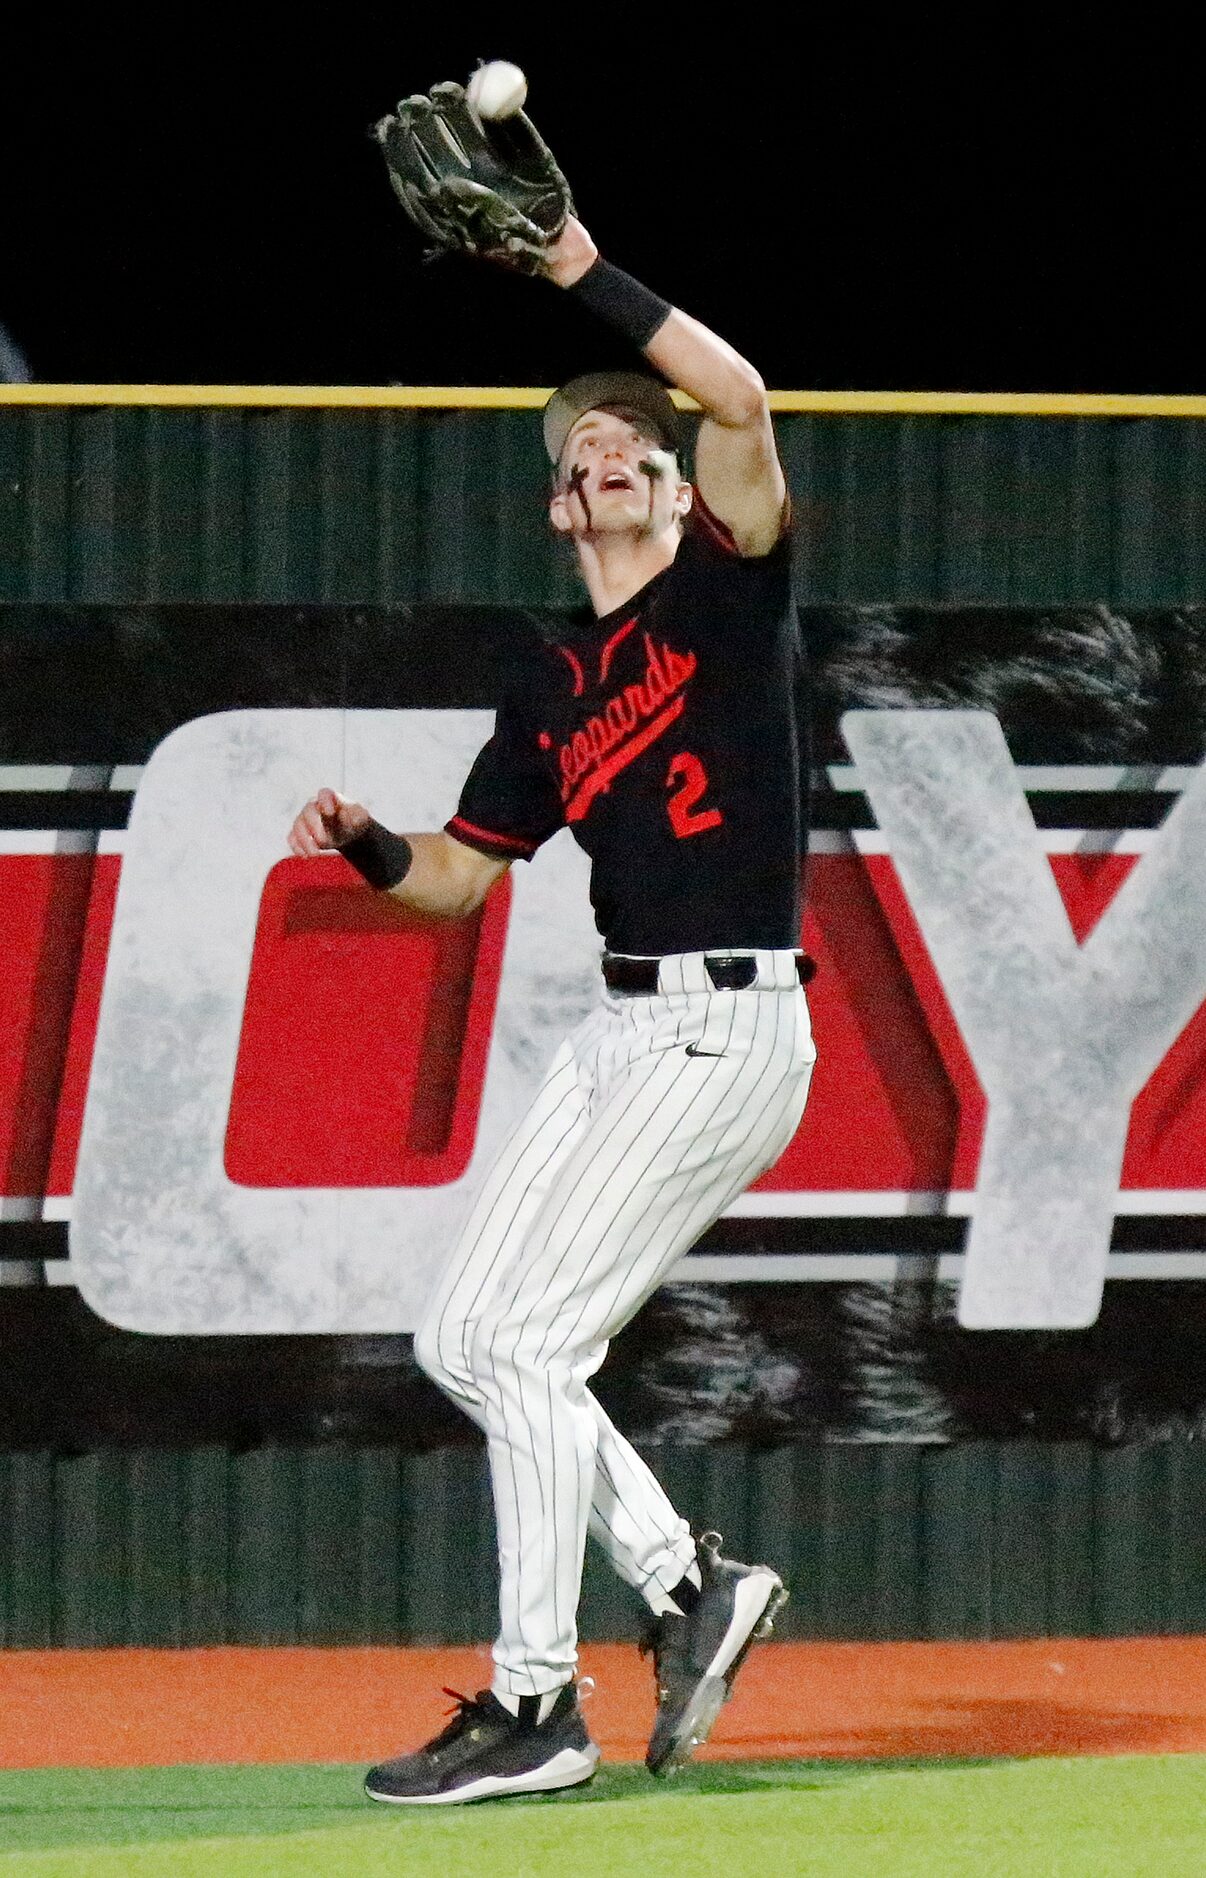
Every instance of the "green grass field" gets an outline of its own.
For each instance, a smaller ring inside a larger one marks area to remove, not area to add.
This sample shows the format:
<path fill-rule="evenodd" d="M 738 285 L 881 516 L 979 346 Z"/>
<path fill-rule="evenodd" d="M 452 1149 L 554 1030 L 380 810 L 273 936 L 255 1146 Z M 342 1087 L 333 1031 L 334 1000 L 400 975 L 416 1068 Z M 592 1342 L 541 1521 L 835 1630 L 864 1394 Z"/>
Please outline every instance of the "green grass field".
<path fill-rule="evenodd" d="M 370 1878 L 424 1873 L 483 1878 L 608 1878 L 831 1878 L 1174 1878 L 1206 1878 L 1206 1758 L 1190 1755 L 979 1762 L 756 1762 L 699 1765 L 660 1785 L 634 1766 L 606 1766 L 589 1786 L 564 1795 L 424 1811 L 372 1806 L 360 1797 L 358 1769 L 327 1765 L 0 1772 L 0 1872 L 78 1878 Z"/>

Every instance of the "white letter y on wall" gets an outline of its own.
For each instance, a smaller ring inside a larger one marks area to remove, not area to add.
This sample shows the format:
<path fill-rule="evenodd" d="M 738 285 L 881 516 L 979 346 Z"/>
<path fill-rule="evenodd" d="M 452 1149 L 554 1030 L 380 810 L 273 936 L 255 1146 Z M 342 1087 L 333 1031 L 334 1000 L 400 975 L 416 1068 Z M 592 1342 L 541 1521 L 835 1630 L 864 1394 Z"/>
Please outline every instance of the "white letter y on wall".
<path fill-rule="evenodd" d="M 959 1306 L 959 1322 L 970 1328 L 1082 1328 L 1098 1315 L 1132 1102 L 1206 996 L 1206 767 L 1199 771 L 1083 946 L 1078 947 L 997 719 L 987 712 L 951 711 L 849 711 L 842 729 L 986 1093 L 988 1114 Z"/>

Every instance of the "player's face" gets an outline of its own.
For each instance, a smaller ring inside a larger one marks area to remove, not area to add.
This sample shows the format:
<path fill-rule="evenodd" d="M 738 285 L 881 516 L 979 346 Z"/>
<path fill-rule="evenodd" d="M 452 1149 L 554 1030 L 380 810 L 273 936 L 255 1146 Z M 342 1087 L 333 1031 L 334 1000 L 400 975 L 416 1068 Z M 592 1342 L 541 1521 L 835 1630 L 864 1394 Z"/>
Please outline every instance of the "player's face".
<path fill-rule="evenodd" d="M 673 524 L 689 504 L 689 486 L 681 482 L 675 459 L 655 433 L 634 414 L 601 410 L 586 413 L 571 430 L 562 454 L 558 490 L 551 509 L 554 526 L 575 536 L 658 535 Z"/>

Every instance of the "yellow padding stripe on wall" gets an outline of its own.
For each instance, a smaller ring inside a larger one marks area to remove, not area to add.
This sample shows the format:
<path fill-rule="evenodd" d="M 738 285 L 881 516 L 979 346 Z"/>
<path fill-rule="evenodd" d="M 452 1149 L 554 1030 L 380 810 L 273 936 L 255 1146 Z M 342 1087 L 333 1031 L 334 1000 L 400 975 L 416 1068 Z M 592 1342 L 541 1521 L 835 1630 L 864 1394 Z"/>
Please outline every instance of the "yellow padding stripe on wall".
<path fill-rule="evenodd" d="M 41 406 L 344 409 L 540 409 L 550 394 L 550 388 L 517 387 L 377 386 L 255 386 L 32 383 L 0 386 L 0 405 Z M 1206 396 L 852 390 L 848 391 L 773 391 L 768 395 L 772 411 L 783 413 L 949 416 L 1028 416 L 1066 418 L 1206 418 Z M 673 393 L 681 409 L 697 408 L 682 393 Z"/>

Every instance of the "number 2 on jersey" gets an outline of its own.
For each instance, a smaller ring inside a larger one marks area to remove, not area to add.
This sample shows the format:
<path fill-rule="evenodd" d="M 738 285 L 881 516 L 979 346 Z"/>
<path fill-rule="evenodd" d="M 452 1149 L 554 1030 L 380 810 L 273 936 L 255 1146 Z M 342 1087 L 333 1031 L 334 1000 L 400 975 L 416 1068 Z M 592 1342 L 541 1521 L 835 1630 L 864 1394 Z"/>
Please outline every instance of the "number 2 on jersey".
<path fill-rule="evenodd" d="M 683 839 L 723 823 L 723 815 L 719 809 L 710 808 L 696 812 L 695 807 L 708 788 L 708 778 L 703 765 L 696 756 L 684 752 L 676 755 L 671 761 L 665 785 L 673 791 L 667 803 L 667 809 L 672 828 L 677 838 Z"/>

